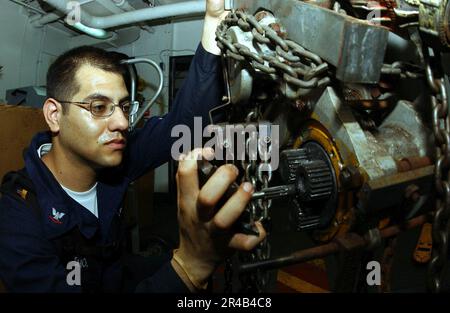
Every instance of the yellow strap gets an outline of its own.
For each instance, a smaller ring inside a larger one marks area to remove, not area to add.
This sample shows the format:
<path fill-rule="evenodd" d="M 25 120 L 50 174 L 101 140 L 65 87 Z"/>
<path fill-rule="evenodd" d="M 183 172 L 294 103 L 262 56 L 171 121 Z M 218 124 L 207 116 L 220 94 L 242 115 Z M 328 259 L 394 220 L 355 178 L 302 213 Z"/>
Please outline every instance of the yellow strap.
<path fill-rule="evenodd" d="M 419 237 L 418 242 L 414 251 L 413 258 L 417 263 L 426 264 L 431 260 L 432 252 L 432 223 L 425 223 L 422 227 L 421 233 Z"/>

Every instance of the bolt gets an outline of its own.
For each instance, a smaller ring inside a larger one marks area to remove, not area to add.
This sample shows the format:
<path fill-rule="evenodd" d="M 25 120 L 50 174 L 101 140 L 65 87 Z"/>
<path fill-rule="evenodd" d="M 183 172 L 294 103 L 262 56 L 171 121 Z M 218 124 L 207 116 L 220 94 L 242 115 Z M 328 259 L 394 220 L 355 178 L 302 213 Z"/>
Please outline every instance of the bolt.
<path fill-rule="evenodd" d="M 340 181 L 343 187 L 351 189 L 355 189 L 361 186 L 363 182 L 363 180 L 361 174 L 358 169 L 355 166 L 351 165 L 342 169 L 341 173 L 340 174 Z"/>
<path fill-rule="evenodd" d="M 405 190 L 405 198 L 408 199 L 409 199 L 415 203 L 421 198 L 420 189 L 417 185 L 413 184 L 408 186 L 407 187 Z"/>
<path fill-rule="evenodd" d="M 341 171 L 340 176 L 340 181 L 343 186 L 348 186 L 351 182 L 351 175 L 350 171 L 346 168 L 345 168 Z"/>
<path fill-rule="evenodd" d="M 302 100 L 299 99 L 295 101 L 294 107 L 300 111 L 302 112 L 303 111 L 307 108 L 307 104 Z"/>
<path fill-rule="evenodd" d="M 380 97 L 381 95 L 381 91 L 377 88 L 372 88 L 371 90 L 371 94 L 372 98 L 376 99 Z"/>

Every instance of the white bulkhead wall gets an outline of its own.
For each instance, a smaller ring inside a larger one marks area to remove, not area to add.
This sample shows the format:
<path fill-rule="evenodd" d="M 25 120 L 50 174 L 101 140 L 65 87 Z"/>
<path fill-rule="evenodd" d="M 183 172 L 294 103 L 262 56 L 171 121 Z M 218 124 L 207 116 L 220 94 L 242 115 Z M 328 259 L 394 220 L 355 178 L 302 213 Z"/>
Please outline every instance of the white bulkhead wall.
<path fill-rule="evenodd" d="M 104 48 L 125 53 L 131 56 L 148 58 L 164 65 L 165 83 L 160 102 L 154 106 L 151 112 L 152 116 L 165 114 L 168 110 L 169 66 L 169 57 L 179 55 L 192 55 L 200 43 L 203 24 L 201 17 L 177 20 L 169 24 L 152 25 L 140 30 L 138 40 L 120 47 L 112 47 L 108 44 L 104 44 L 85 35 L 74 37 L 75 33 L 58 25 L 56 28 L 54 23 L 38 28 L 33 26 L 29 17 L 28 10 L 8 0 L 0 2 L 0 52 L 0 63 L 3 67 L 3 73 L 0 79 L 0 102 L 4 103 L 6 90 L 20 87 L 45 85 L 45 78 L 48 67 L 55 58 L 65 51 L 75 46 L 97 43 Z M 157 87 L 157 72 L 149 66 L 143 65 L 138 65 L 139 75 L 156 88 L 147 88 L 143 94 L 149 100 Z M 168 168 L 167 164 L 155 170 L 155 192 L 168 192 Z"/>
<path fill-rule="evenodd" d="M 4 103 L 6 90 L 26 86 L 36 86 L 45 85 L 45 78 L 48 67 L 55 58 L 69 48 L 69 34 L 48 25 L 41 28 L 35 28 L 30 23 L 29 18 L 23 8 L 12 2 L 8 1 L 1 1 L 0 6 L 0 63 L 3 67 L 3 72 L 0 78 L 0 102 Z"/>

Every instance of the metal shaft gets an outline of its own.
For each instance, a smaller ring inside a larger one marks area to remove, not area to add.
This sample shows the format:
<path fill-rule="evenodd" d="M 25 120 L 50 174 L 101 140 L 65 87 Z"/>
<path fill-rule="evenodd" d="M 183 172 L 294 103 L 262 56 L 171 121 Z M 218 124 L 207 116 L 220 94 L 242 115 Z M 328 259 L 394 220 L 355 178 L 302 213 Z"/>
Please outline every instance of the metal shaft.
<path fill-rule="evenodd" d="M 252 271 L 257 269 L 264 270 L 268 270 L 280 268 L 286 266 L 305 262 L 311 260 L 316 259 L 345 250 L 347 251 L 365 247 L 369 245 L 369 240 L 355 233 L 348 233 L 330 243 L 316 247 L 297 251 L 287 256 L 253 263 L 242 264 L 239 268 L 240 273 Z M 394 236 L 407 229 L 410 229 L 424 224 L 428 219 L 428 215 L 422 215 L 412 219 L 401 226 L 397 225 L 389 227 L 380 231 L 381 238 L 386 238 Z"/>
<path fill-rule="evenodd" d="M 291 184 L 293 185 L 285 185 L 266 188 L 258 192 L 255 192 L 252 196 L 252 200 L 263 199 L 271 199 L 283 197 L 291 195 L 295 195 L 297 192 L 295 185 Z"/>

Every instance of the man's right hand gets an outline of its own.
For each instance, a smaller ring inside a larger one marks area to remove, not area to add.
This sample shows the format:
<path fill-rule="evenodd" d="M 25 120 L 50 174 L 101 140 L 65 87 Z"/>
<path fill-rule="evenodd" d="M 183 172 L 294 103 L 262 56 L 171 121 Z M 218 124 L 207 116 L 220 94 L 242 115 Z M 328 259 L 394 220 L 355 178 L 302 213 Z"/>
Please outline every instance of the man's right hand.
<path fill-rule="evenodd" d="M 255 222 L 260 236 L 247 235 L 235 232 L 232 226 L 243 212 L 251 199 L 253 188 L 250 183 L 243 183 L 233 196 L 229 198 L 221 208 L 216 208 L 217 204 L 228 188 L 237 179 L 238 171 L 234 165 L 225 165 L 219 168 L 200 190 L 199 184 L 197 162 L 202 157 L 209 159 L 213 154 L 212 149 L 197 149 L 180 159 L 177 175 L 178 199 L 178 219 L 180 231 L 180 246 L 175 252 L 175 258 L 182 262 L 172 261 L 175 269 L 193 292 L 193 286 L 200 286 L 205 284 L 210 276 L 223 259 L 235 250 L 250 251 L 265 238 L 266 233 L 261 223 Z"/>

